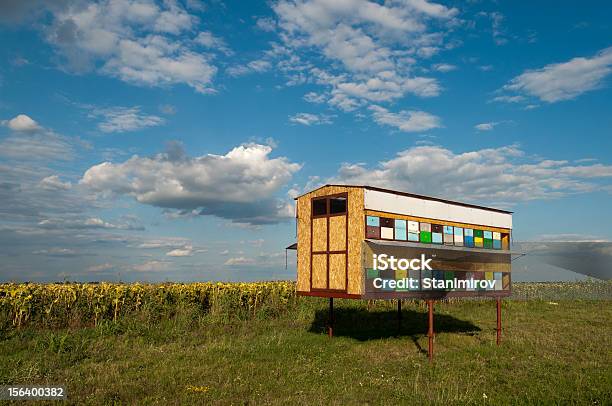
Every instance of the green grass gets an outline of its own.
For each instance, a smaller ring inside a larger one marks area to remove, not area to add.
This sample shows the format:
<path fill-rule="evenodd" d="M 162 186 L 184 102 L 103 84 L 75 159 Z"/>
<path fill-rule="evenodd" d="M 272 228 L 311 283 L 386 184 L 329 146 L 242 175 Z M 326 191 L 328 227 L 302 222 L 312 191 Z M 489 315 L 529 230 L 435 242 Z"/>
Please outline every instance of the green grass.
<path fill-rule="evenodd" d="M 460 301 L 435 305 L 436 352 L 433 364 L 427 361 L 426 309 L 418 302 L 405 302 L 401 330 L 397 328 L 395 302 L 377 302 L 369 305 L 363 301 L 336 300 L 336 335 L 332 340 L 326 336 L 327 300 L 314 298 L 299 298 L 287 311 L 273 315 L 263 312 L 242 320 L 221 314 L 204 314 L 197 307 L 181 306 L 170 316 L 157 320 L 145 314 L 136 314 L 120 318 L 117 322 L 105 321 L 94 327 L 50 330 L 31 327 L 2 330 L 0 340 L 0 384 L 58 384 L 67 386 L 69 404 L 205 404 L 209 403 L 236 404 L 254 403 L 299 404 L 513 404 L 517 403 L 544 404 L 570 403 L 603 405 L 612 403 L 612 300 L 505 300 L 503 306 L 504 330 L 502 346 L 495 346 L 495 305 L 493 301 Z"/>

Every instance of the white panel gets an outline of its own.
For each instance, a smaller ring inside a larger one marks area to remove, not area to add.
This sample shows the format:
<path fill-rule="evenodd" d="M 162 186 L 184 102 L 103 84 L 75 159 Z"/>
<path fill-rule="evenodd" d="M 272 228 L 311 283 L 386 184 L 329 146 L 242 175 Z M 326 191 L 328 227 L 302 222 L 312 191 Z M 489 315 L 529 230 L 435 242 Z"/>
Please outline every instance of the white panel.
<path fill-rule="evenodd" d="M 393 228 L 385 227 L 381 227 L 381 238 L 386 239 L 393 239 L 394 235 L 393 234 Z"/>
<path fill-rule="evenodd" d="M 419 231 L 419 223 L 415 221 L 408 221 L 408 231 L 418 233 Z"/>
<path fill-rule="evenodd" d="M 392 213 L 450 221 L 512 229 L 512 215 L 483 209 L 467 207 L 456 204 L 427 200 L 406 196 L 372 190 L 365 189 L 364 198 L 365 209 L 381 211 Z"/>

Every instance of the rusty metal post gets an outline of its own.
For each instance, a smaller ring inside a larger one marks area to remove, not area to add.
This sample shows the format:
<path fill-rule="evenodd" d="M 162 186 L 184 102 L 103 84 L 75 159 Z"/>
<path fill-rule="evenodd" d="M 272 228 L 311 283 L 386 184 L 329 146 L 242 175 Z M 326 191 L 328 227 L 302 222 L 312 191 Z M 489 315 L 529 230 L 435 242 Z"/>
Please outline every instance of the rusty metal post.
<path fill-rule="evenodd" d="M 429 339 L 428 354 L 430 362 L 433 362 L 434 346 L 433 338 L 434 340 L 433 319 L 433 300 L 428 300 L 428 335 Z"/>
<path fill-rule="evenodd" d="M 334 313 L 333 310 L 333 297 L 329 297 L 329 311 L 328 330 L 328 334 L 331 339 L 333 336 Z"/>
<path fill-rule="evenodd" d="M 497 345 L 500 345 L 501 339 L 501 329 L 502 331 L 501 322 L 501 298 L 497 298 L 496 304 L 497 310 Z"/>

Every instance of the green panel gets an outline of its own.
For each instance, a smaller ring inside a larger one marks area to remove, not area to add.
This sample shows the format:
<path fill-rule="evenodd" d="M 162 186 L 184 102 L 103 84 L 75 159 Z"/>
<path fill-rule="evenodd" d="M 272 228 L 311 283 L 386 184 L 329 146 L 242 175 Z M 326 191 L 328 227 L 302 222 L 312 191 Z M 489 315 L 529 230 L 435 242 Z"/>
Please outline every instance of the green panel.
<path fill-rule="evenodd" d="M 431 232 L 423 231 L 421 231 L 420 234 L 420 241 L 424 243 L 431 243 L 432 239 L 431 238 Z"/>
<path fill-rule="evenodd" d="M 367 271 L 367 279 L 374 279 L 378 277 L 379 277 L 379 270 L 377 269 L 368 268 Z"/>
<path fill-rule="evenodd" d="M 454 277 L 454 272 L 452 271 L 446 271 L 445 270 L 444 275 L 445 280 L 452 280 Z"/>
<path fill-rule="evenodd" d="M 483 237 L 484 235 L 484 234 L 483 230 L 479 230 L 475 229 L 474 232 L 474 237 Z"/>
<path fill-rule="evenodd" d="M 491 239 L 484 239 L 484 248 L 493 248 L 493 240 Z"/>

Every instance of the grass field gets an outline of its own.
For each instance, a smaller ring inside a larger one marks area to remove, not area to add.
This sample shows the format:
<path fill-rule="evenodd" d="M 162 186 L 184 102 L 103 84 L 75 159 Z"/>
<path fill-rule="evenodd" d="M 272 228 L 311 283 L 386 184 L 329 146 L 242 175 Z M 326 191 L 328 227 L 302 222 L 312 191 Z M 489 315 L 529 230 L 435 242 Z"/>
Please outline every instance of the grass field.
<path fill-rule="evenodd" d="M 150 314 L 154 309 L 145 309 L 112 319 L 102 319 L 94 325 L 48 328 L 31 323 L 18 328 L 5 323 L 0 331 L 0 384 L 54 384 L 67 386 L 69 404 L 180 404 L 205 403 L 398 404 L 484 404 L 545 403 L 612 404 L 612 299 L 606 297 L 610 285 L 598 285 L 592 300 L 583 286 L 578 289 L 575 284 L 529 285 L 530 292 L 522 299 L 505 300 L 503 306 L 504 329 L 502 346 L 495 346 L 495 305 L 493 301 L 458 301 L 436 304 L 436 355 L 433 365 L 427 361 L 426 310 L 419 302 L 404 302 L 402 328 L 396 324 L 396 303 L 336 300 L 336 335 L 332 340 L 326 336 L 327 300 L 313 298 L 293 298 L 281 308 L 263 306 L 254 312 L 235 317 L 229 312 L 204 310 L 195 304 L 179 303 L 164 314 Z M 572 289 L 577 292 L 574 299 L 568 299 L 566 293 Z M 527 287 L 515 284 L 515 292 L 527 291 Z M 529 295 L 538 299 L 524 300 Z"/>

